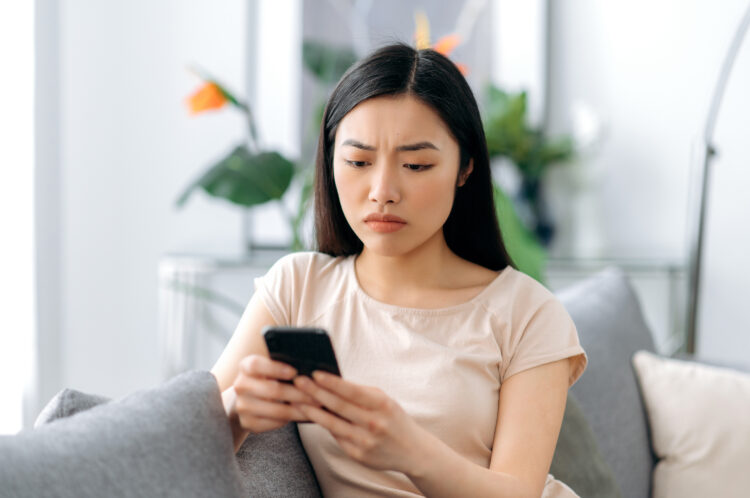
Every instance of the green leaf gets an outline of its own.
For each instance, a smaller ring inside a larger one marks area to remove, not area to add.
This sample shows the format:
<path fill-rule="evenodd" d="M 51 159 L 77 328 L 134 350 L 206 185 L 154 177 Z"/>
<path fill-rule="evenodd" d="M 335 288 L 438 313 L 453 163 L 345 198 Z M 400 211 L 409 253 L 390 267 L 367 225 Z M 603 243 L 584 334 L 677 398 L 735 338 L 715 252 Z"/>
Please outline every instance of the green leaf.
<path fill-rule="evenodd" d="M 505 246 L 511 258 L 514 262 L 518 270 L 543 283 L 547 259 L 547 253 L 536 238 L 523 224 L 516 212 L 511 200 L 496 183 L 494 186 L 495 206 Z"/>
<path fill-rule="evenodd" d="M 549 164 L 570 160 L 574 153 L 573 141 L 568 137 L 548 138 L 542 130 L 530 127 L 527 122 L 527 98 L 525 92 L 509 93 L 491 84 L 486 87 L 486 109 L 483 123 L 490 157 L 501 156 L 506 157 L 512 161 L 525 178 L 537 178 L 543 175 Z"/>
<path fill-rule="evenodd" d="M 485 130 L 490 156 L 502 155 L 512 157 L 522 157 L 524 153 L 529 147 L 529 131 L 526 125 L 526 95 L 524 91 L 517 94 L 511 94 L 503 91 L 491 84 L 487 89 L 487 108 L 484 121 Z"/>
<path fill-rule="evenodd" d="M 574 151 L 574 147 L 572 139 L 569 137 L 561 137 L 556 139 L 547 141 L 541 145 L 539 150 L 541 161 L 546 164 L 566 161 L 572 158 Z"/>
<path fill-rule="evenodd" d="M 216 85 L 219 90 L 228 101 L 235 106 L 241 109 L 245 109 L 245 104 L 243 103 L 230 92 L 225 86 L 214 79 L 210 80 L 210 82 Z"/>
<path fill-rule="evenodd" d="M 350 48 L 338 47 L 315 41 L 307 40 L 303 42 L 303 61 L 306 68 L 323 84 L 328 85 L 338 82 L 348 68 L 356 62 L 357 58 L 355 53 Z"/>
<path fill-rule="evenodd" d="M 210 195 L 224 199 L 239 205 L 248 207 L 264 203 L 276 199 L 280 199 L 288 188 L 294 173 L 294 167 L 293 163 L 276 152 L 262 152 L 258 154 L 251 154 L 243 144 L 233 150 L 230 154 L 212 167 L 186 189 L 177 200 L 178 208 L 183 205 L 195 189 L 201 188 Z"/>

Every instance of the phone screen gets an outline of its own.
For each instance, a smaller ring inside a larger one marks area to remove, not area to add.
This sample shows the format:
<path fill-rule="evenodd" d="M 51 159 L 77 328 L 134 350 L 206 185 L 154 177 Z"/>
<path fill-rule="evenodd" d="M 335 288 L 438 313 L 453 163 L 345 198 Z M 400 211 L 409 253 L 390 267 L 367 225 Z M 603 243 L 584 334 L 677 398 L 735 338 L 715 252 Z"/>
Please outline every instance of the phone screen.
<path fill-rule="evenodd" d="M 274 360 L 286 363 L 294 367 L 300 375 L 310 376 L 314 370 L 322 370 L 340 376 L 339 368 L 329 336 L 324 329 L 316 328 L 276 327 L 266 327 L 262 331 L 270 356 Z"/>

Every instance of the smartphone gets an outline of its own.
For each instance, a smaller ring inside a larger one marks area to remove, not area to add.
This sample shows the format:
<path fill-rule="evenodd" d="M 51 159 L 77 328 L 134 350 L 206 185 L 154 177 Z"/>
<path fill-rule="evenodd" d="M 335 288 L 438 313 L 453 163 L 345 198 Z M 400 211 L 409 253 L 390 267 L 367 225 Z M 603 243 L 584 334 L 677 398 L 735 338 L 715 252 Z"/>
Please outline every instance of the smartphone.
<path fill-rule="evenodd" d="M 262 331 L 271 359 L 289 364 L 295 368 L 299 375 L 311 376 L 313 371 L 320 370 L 341 376 L 333 348 L 328 334 L 324 329 L 318 328 L 284 327 L 275 327 L 265 327 Z"/>

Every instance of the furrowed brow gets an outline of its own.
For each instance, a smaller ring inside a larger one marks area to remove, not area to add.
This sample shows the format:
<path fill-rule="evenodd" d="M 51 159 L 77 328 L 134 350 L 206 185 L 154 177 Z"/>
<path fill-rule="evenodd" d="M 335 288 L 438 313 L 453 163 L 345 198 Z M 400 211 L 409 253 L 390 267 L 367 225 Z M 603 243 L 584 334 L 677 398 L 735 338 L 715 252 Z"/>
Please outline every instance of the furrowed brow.
<path fill-rule="evenodd" d="M 425 141 L 412 144 L 408 144 L 397 147 L 397 151 L 416 151 L 426 149 L 430 149 L 439 150 L 439 148 L 432 143 L 428 141 Z"/>
<path fill-rule="evenodd" d="M 374 151 L 376 147 L 369 145 L 363 144 L 363 143 L 353 139 L 346 139 L 342 144 L 342 146 L 347 146 L 347 145 L 364 150 L 369 151 Z"/>

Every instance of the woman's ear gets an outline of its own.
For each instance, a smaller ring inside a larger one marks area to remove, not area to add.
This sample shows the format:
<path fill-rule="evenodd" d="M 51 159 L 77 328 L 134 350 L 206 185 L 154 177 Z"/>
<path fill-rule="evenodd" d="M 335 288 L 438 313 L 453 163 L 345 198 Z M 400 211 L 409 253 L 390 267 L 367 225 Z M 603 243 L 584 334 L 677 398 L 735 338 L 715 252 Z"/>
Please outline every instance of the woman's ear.
<path fill-rule="evenodd" d="M 459 187 L 463 186 L 466 182 L 473 170 L 473 157 L 464 169 L 460 171 L 458 180 L 457 185 Z"/>

